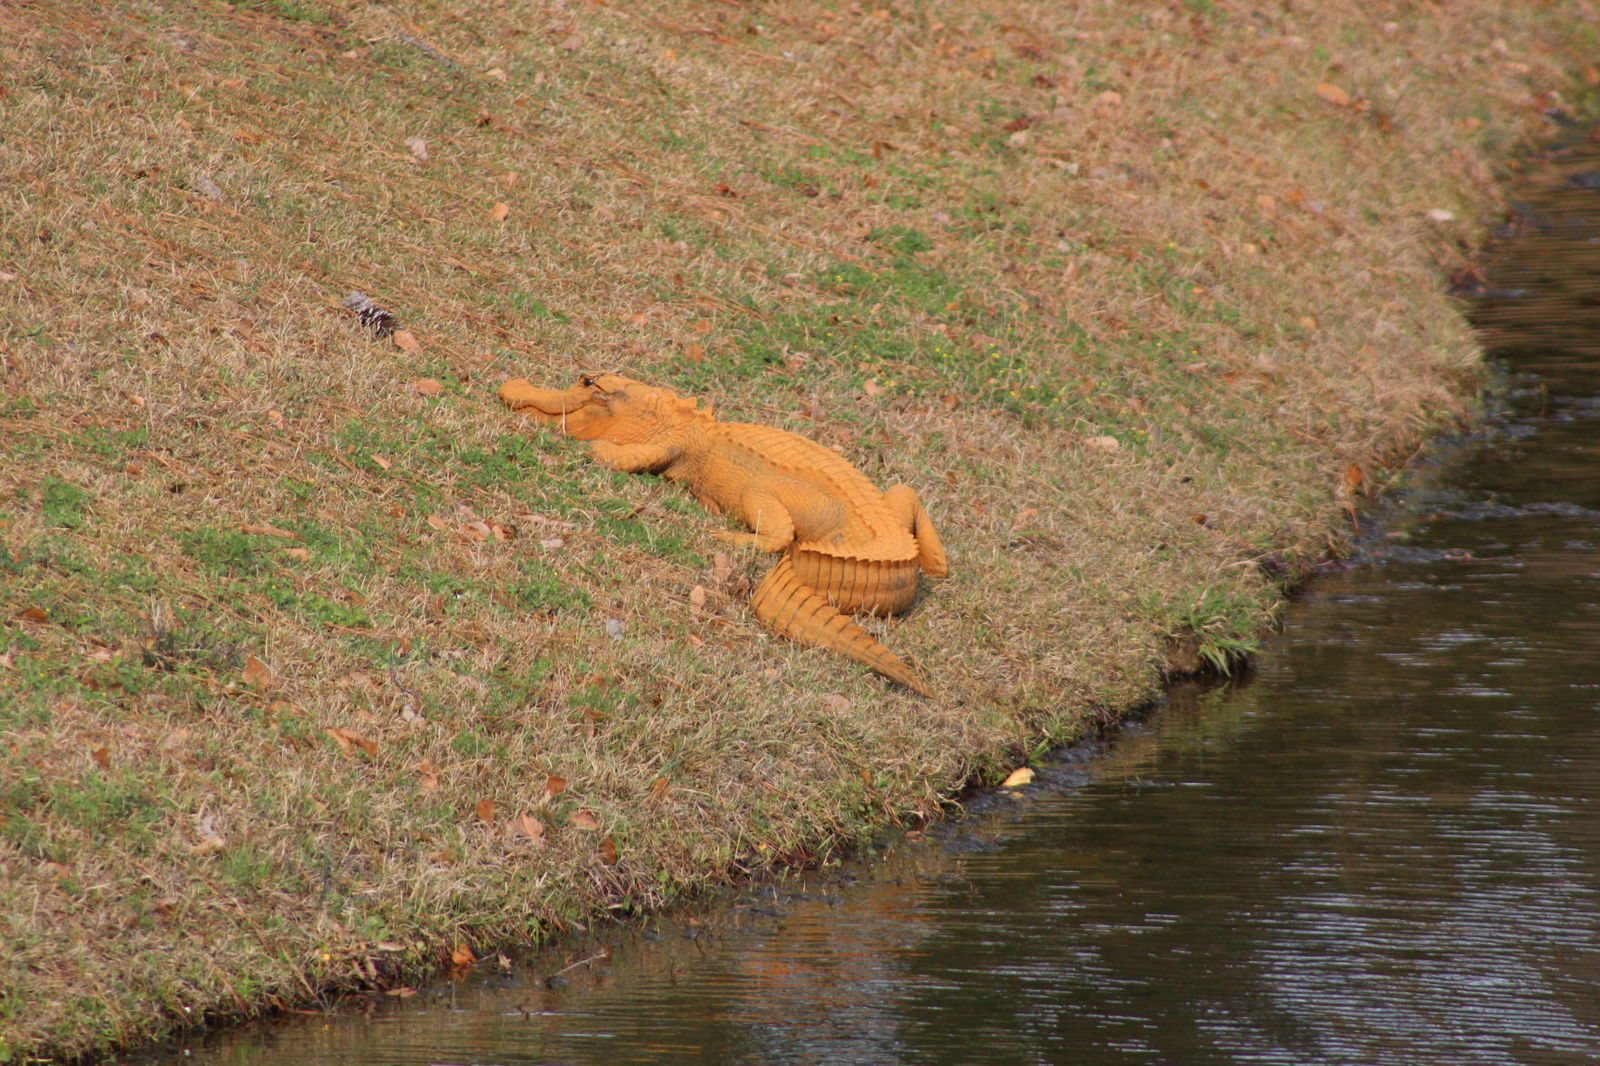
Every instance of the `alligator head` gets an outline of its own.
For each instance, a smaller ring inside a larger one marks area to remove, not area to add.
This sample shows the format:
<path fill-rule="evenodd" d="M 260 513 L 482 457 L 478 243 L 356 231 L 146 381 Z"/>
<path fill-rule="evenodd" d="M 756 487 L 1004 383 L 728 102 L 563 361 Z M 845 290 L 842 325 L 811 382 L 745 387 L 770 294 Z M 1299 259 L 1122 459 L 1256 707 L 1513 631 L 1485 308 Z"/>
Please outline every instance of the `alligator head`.
<path fill-rule="evenodd" d="M 605 439 L 615 441 L 644 439 L 666 426 L 680 423 L 691 417 L 708 415 L 709 411 L 697 410 L 695 400 L 681 397 L 670 389 L 649 386 L 617 374 L 585 374 L 569 389 L 541 389 L 520 378 L 507 381 L 499 388 L 499 397 L 509 408 L 528 414 L 539 421 L 559 426 L 565 434 L 580 440 Z"/>

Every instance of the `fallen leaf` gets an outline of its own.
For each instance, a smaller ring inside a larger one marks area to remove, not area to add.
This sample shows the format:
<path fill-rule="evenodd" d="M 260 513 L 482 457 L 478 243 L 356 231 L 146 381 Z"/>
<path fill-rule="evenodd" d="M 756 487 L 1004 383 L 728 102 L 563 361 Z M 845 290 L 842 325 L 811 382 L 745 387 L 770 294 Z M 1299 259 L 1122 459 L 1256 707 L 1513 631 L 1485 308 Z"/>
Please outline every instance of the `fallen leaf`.
<path fill-rule="evenodd" d="M 413 137 L 407 139 L 404 143 L 414 158 L 420 162 L 429 159 L 429 149 L 426 140 L 420 137 Z"/>
<path fill-rule="evenodd" d="M 658 800 L 665 799 L 670 795 L 671 789 L 670 779 L 665 776 L 655 778 L 650 787 L 650 793 L 652 797 Z"/>
<path fill-rule="evenodd" d="M 731 573 L 732 565 L 731 557 L 726 552 L 716 551 L 713 556 L 712 575 L 713 581 L 720 584 L 726 582 Z"/>
<path fill-rule="evenodd" d="M 564 777 L 549 775 L 544 790 L 544 801 L 547 802 L 564 791 L 568 784 Z"/>
<path fill-rule="evenodd" d="M 503 68 L 495 67 L 485 71 L 486 76 L 492 79 L 502 82 L 507 81 L 508 77 L 506 72 Z"/>
<path fill-rule="evenodd" d="M 501 201 L 494 204 L 491 214 L 495 221 L 502 222 L 506 220 L 509 215 L 510 209 L 507 203 Z"/>
<path fill-rule="evenodd" d="M 399 348 L 408 352 L 416 352 L 420 350 L 420 343 L 412 331 L 396 329 L 391 335 L 394 344 Z"/>
<path fill-rule="evenodd" d="M 271 536 L 295 540 L 303 540 L 300 535 L 292 531 L 271 525 L 261 524 L 241 524 L 240 531 L 247 534 Z"/>
<path fill-rule="evenodd" d="M 586 810 L 580 810 L 570 815 L 569 824 L 575 828 L 587 831 L 598 831 L 600 827 L 598 820 L 592 813 Z"/>
<path fill-rule="evenodd" d="M 879 396 L 884 390 L 875 379 L 868 379 L 863 385 L 863 391 L 870 396 Z"/>
<path fill-rule="evenodd" d="M 1343 89 L 1328 83 L 1319 83 L 1316 89 L 1317 95 L 1325 101 L 1339 107 L 1349 107 L 1353 101 L 1350 95 Z"/>
<path fill-rule="evenodd" d="M 384 995 L 397 998 L 408 998 L 416 995 L 417 992 L 415 988 L 408 986 L 397 987 L 386 991 Z"/>
<path fill-rule="evenodd" d="M 353 754 L 355 748 L 359 747 L 368 757 L 374 757 L 378 747 L 377 742 L 351 730 L 337 727 L 326 727 L 323 732 L 337 742 L 345 754 Z"/>
<path fill-rule="evenodd" d="M 820 696 L 821 701 L 834 713 L 842 713 L 848 710 L 852 702 L 842 694 L 834 693 L 827 693 Z"/>
<path fill-rule="evenodd" d="M 618 857 L 617 849 L 611 836 L 607 836 L 600 843 L 599 848 L 602 861 L 607 865 L 615 865 Z"/>
<path fill-rule="evenodd" d="M 443 386 L 439 381 L 429 378 L 413 380 L 409 386 L 418 394 L 425 397 L 431 397 L 439 395 L 443 390 Z"/>
<path fill-rule="evenodd" d="M 425 791 L 434 791 L 439 788 L 440 780 L 437 770 L 431 759 L 424 759 L 416 768 L 419 775 L 419 787 Z"/>
<path fill-rule="evenodd" d="M 1453 213 L 1444 209 L 1431 209 L 1426 212 L 1427 217 L 1432 221 L 1439 223 L 1446 223 L 1454 220 L 1455 217 Z"/>
<path fill-rule="evenodd" d="M 371 453 L 369 457 L 374 464 L 385 470 L 392 469 L 392 462 L 378 453 Z"/>
<path fill-rule="evenodd" d="M 42 623 L 48 621 L 48 617 L 45 611 L 37 607 L 30 607 L 22 610 L 17 613 L 16 617 L 21 620 L 25 621 Z"/>
<path fill-rule="evenodd" d="M 605 622 L 605 629 L 608 636 L 614 640 L 619 640 L 623 639 L 624 633 L 624 625 L 621 620 L 613 618 L 608 618 Z"/>
<path fill-rule="evenodd" d="M 689 597 L 691 605 L 696 608 L 703 608 L 707 600 L 707 590 L 702 586 L 697 584 L 691 590 Z"/>
<path fill-rule="evenodd" d="M 1108 435 L 1100 435 L 1084 439 L 1085 446 L 1095 450 L 1109 452 L 1117 451 L 1120 447 L 1120 442 L 1116 437 Z"/>
<path fill-rule="evenodd" d="M 103 746 L 93 749 L 90 754 L 96 764 L 103 768 L 109 768 L 110 764 L 109 749 Z"/>
<path fill-rule="evenodd" d="M 524 813 L 511 820 L 510 828 L 514 835 L 520 835 L 525 838 L 536 843 L 544 843 L 545 828 L 544 823 L 537 818 L 528 813 Z"/>
<path fill-rule="evenodd" d="M 451 952 L 450 960 L 452 965 L 459 968 L 469 967 L 475 964 L 477 960 L 470 948 L 463 943 L 458 943 Z"/>
<path fill-rule="evenodd" d="M 550 550 L 554 550 L 562 548 L 566 545 L 565 539 L 560 537 L 541 538 L 540 547 Z"/>
<path fill-rule="evenodd" d="M 191 853 L 198 856 L 202 856 L 224 850 L 227 846 L 224 838 L 219 835 L 207 835 L 190 848 Z"/>
<path fill-rule="evenodd" d="M 685 346 L 684 356 L 687 361 L 696 364 L 703 363 L 705 359 L 705 353 L 704 346 L 697 342 L 691 342 Z"/>
<path fill-rule="evenodd" d="M 1342 490 L 1347 494 L 1355 494 L 1361 492 L 1364 484 L 1364 473 L 1358 464 L 1349 464 L 1344 471 L 1341 480 Z"/>
<path fill-rule="evenodd" d="M 1001 784 L 1000 788 L 1010 788 L 1030 784 L 1034 779 L 1035 773 L 1031 768 L 1022 767 L 1013 771 Z"/>
<path fill-rule="evenodd" d="M 269 687 L 271 683 L 270 672 L 264 663 L 253 654 L 247 656 L 243 672 L 245 682 L 259 691 Z"/>
<path fill-rule="evenodd" d="M 479 820 L 487 823 L 494 820 L 497 805 L 492 798 L 483 798 L 478 801 L 475 807 L 475 811 Z"/>
<path fill-rule="evenodd" d="M 425 520 L 428 525 L 433 528 L 440 531 L 445 531 L 450 528 L 448 522 L 443 518 L 434 514 L 428 514 Z"/>

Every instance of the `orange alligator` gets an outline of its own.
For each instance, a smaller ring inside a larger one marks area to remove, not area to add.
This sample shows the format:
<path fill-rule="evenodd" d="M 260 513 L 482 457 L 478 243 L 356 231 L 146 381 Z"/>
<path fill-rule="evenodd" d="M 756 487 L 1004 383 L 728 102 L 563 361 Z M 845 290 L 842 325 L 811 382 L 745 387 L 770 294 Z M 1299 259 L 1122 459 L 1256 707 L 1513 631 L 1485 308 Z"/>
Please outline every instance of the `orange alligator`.
<path fill-rule="evenodd" d="M 919 675 L 847 616 L 856 612 L 889 616 L 906 611 L 916 597 L 919 571 L 940 578 L 948 573 L 946 556 L 928 515 L 912 487 L 898 484 L 881 493 L 855 467 L 831 449 L 790 432 L 760 425 L 720 422 L 694 400 L 617 375 L 583 375 L 571 389 L 540 389 L 521 379 L 504 382 L 499 391 L 502 402 L 589 444 L 596 460 L 621 471 L 656 473 L 685 484 L 709 512 L 732 514 L 754 532 L 718 534 L 725 540 L 783 554 L 752 594 L 751 607 L 760 620 L 793 640 L 837 650 L 925 696 L 932 694 Z"/>

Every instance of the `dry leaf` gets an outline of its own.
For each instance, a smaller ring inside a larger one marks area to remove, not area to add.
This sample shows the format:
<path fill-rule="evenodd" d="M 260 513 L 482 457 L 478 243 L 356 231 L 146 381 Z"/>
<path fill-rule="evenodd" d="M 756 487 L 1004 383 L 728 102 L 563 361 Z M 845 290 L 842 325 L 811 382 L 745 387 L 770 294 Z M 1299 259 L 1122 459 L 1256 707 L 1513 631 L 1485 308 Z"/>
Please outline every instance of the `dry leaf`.
<path fill-rule="evenodd" d="M 1031 768 L 1022 767 L 1013 771 L 1001 784 L 1000 788 L 1012 788 L 1029 784 L 1034 780 L 1035 773 Z"/>
<path fill-rule="evenodd" d="M 93 749 L 90 754 L 96 764 L 103 768 L 109 768 L 110 764 L 109 749 L 103 746 Z"/>
<path fill-rule="evenodd" d="M 705 353 L 704 346 L 697 342 L 691 342 L 685 346 L 685 359 L 690 362 L 698 364 L 704 362 L 705 358 Z"/>
<path fill-rule="evenodd" d="M 501 201 L 494 204 L 491 214 L 495 221 L 502 222 L 506 220 L 509 215 L 510 209 L 507 203 Z"/>
<path fill-rule="evenodd" d="M 671 791 L 670 779 L 664 775 L 655 779 L 650 786 L 650 793 L 652 797 L 658 800 L 667 798 Z"/>
<path fill-rule="evenodd" d="M 546 803 L 564 791 L 568 784 L 564 777 L 549 775 L 547 780 L 544 792 L 544 799 Z"/>
<path fill-rule="evenodd" d="M 600 827 L 598 820 L 593 813 L 586 810 L 580 810 L 570 815 L 569 824 L 575 828 L 587 831 L 598 831 Z"/>
<path fill-rule="evenodd" d="M 418 994 L 415 988 L 408 986 L 403 986 L 386 990 L 385 995 L 397 998 L 408 998 Z"/>
<path fill-rule="evenodd" d="M 619 640 L 623 639 L 624 633 L 624 625 L 621 620 L 613 618 L 609 618 L 605 620 L 604 626 L 607 634 L 612 640 Z"/>
<path fill-rule="evenodd" d="M 524 813 L 511 820 L 509 828 L 514 835 L 519 835 L 536 843 L 544 844 L 545 828 L 544 823 L 537 818 L 528 813 Z"/>
<path fill-rule="evenodd" d="M 425 791 L 434 791 L 438 789 L 440 781 L 437 769 L 431 759 L 424 759 L 416 768 L 419 774 L 419 787 Z"/>
<path fill-rule="evenodd" d="M 226 840 L 219 835 L 212 834 L 203 837 L 201 841 L 189 848 L 192 854 L 200 856 L 214 853 L 226 849 Z"/>
<path fill-rule="evenodd" d="M 431 397 L 439 395 L 443 390 L 443 386 L 439 381 L 429 378 L 413 380 L 409 386 L 418 394 L 425 397 Z"/>
<path fill-rule="evenodd" d="M 429 149 L 426 140 L 420 137 L 411 137 L 404 142 L 413 157 L 420 162 L 429 159 Z"/>
<path fill-rule="evenodd" d="M 308 549 L 300 547 L 291 547 L 283 549 L 283 554 L 291 558 L 301 561 L 308 561 L 312 555 Z"/>
<path fill-rule="evenodd" d="M 731 557 L 726 552 L 718 551 L 713 554 L 712 577 L 714 582 L 719 584 L 725 583 L 730 575 L 732 567 Z"/>
<path fill-rule="evenodd" d="M 878 396 L 884 391 L 875 379 L 869 379 L 863 385 L 863 391 L 869 396 Z"/>
<path fill-rule="evenodd" d="M 702 586 L 697 584 L 691 590 L 689 597 L 690 602 L 692 606 L 698 609 L 705 606 L 707 599 L 707 590 Z"/>
<path fill-rule="evenodd" d="M 392 462 L 383 456 L 377 453 L 371 453 L 370 456 L 371 461 L 382 469 L 387 470 L 392 469 Z"/>
<path fill-rule="evenodd" d="M 476 963 L 476 957 L 468 946 L 463 943 L 458 943 L 451 952 L 450 960 L 452 965 L 458 968 L 470 967 Z"/>
<path fill-rule="evenodd" d="M 484 798 L 479 800 L 475 807 L 475 811 L 479 820 L 487 823 L 493 821 L 496 813 L 496 802 L 491 798 Z"/>
<path fill-rule="evenodd" d="M 16 617 L 21 620 L 25 621 L 42 623 L 48 621 L 48 617 L 45 611 L 37 607 L 28 607 L 17 613 Z"/>
<path fill-rule="evenodd" d="M 1351 464 L 1344 470 L 1341 481 L 1341 487 L 1346 494 L 1355 494 L 1362 491 L 1364 482 L 1364 474 L 1359 465 Z"/>
<path fill-rule="evenodd" d="M 394 345 L 407 352 L 416 352 L 420 350 L 420 343 L 414 334 L 408 330 L 396 330 L 391 334 Z"/>
<path fill-rule="evenodd" d="M 247 534 L 273 536 L 287 539 L 298 540 L 303 539 L 300 535 L 292 531 L 271 525 L 261 524 L 241 524 L 240 531 Z"/>
<path fill-rule="evenodd" d="M 1120 442 L 1116 437 L 1108 435 L 1100 435 L 1085 439 L 1084 444 L 1091 449 L 1108 452 L 1117 451 L 1120 447 Z"/>
<path fill-rule="evenodd" d="M 1317 95 L 1328 103 L 1341 107 L 1349 107 L 1353 100 L 1346 91 L 1329 83 L 1320 83 L 1316 89 Z"/>
<path fill-rule="evenodd" d="M 247 656 L 243 672 L 245 682 L 259 691 L 264 689 L 271 684 L 270 672 L 264 663 L 258 658 L 254 654 Z"/>
<path fill-rule="evenodd" d="M 615 865 L 617 861 L 617 849 L 612 838 L 613 837 L 607 836 L 600 843 L 599 848 L 602 861 L 607 865 Z"/>
<path fill-rule="evenodd" d="M 323 732 L 338 743 L 345 754 L 353 754 L 355 748 L 359 747 L 368 757 L 374 757 L 378 746 L 376 742 L 362 735 L 347 729 L 335 727 L 326 727 Z"/>

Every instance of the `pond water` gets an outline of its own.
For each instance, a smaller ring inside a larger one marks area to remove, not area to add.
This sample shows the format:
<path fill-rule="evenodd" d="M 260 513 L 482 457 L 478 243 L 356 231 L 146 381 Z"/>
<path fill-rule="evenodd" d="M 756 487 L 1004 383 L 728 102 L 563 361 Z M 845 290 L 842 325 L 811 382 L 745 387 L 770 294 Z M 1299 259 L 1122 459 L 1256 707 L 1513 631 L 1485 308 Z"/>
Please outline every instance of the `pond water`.
<path fill-rule="evenodd" d="M 1489 266 L 1490 281 L 1464 285 L 1510 383 L 1502 420 L 1485 435 L 1448 450 L 1354 568 L 1319 579 L 1246 684 L 1175 690 L 1165 706 L 1106 741 L 1068 753 L 1019 797 L 987 797 L 980 817 L 897 844 L 848 872 L 755 889 L 724 906 L 607 934 L 520 962 L 515 970 L 315 1019 L 293 1019 L 191 1043 L 173 1053 L 190 1062 L 241 1064 L 374 1063 L 991 1063 L 1503 1066 L 1600 1062 L 1600 390 L 1600 152 L 1580 149 L 1540 165 L 1527 213 Z"/>

